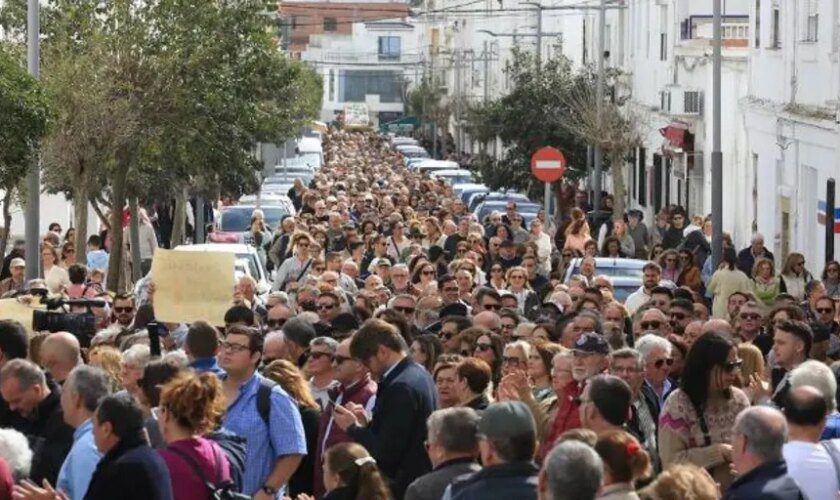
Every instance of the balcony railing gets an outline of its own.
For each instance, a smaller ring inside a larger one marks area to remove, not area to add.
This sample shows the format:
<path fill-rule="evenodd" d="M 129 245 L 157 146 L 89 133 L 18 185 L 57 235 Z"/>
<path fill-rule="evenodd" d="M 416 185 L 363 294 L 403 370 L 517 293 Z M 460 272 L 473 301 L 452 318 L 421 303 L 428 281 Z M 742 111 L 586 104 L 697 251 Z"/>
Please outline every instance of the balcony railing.
<path fill-rule="evenodd" d="M 683 43 L 707 45 L 713 38 L 713 20 L 711 16 L 693 16 L 681 22 L 681 39 Z M 748 16 L 725 16 L 721 26 L 723 43 L 726 47 L 748 47 L 750 38 L 750 25 Z"/>

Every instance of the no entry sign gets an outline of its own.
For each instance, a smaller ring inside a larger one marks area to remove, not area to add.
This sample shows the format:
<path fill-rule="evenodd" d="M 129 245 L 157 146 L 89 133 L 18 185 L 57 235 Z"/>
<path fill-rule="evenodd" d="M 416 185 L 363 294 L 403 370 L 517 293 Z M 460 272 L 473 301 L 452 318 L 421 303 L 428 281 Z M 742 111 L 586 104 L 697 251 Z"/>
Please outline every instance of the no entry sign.
<path fill-rule="evenodd" d="M 531 170 L 533 175 L 539 180 L 545 182 L 555 182 L 561 179 L 566 169 L 566 160 L 563 154 L 555 148 L 550 147 L 544 147 L 538 150 L 532 155 L 531 164 Z"/>

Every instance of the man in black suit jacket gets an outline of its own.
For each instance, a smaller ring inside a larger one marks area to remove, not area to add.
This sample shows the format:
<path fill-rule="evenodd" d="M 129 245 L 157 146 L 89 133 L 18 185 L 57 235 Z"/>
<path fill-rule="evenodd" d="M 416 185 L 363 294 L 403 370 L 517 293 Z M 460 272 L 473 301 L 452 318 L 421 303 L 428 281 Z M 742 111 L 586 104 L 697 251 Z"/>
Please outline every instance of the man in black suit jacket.
<path fill-rule="evenodd" d="M 402 498 L 409 484 L 417 478 L 431 470 L 431 464 L 425 451 L 426 421 L 437 405 L 435 385 L 431 375 L 422 367 L 406 356 L 407 347 L 397 328 L 381 320 L 371 319 L 365 323 L 352 339 L 350 347 L 350 354 L 366 366 L 379 383 L 372 418 L 368 423 L 363 407 L 349 403 L 345 406 L 336 405 L 334 417 L 336 424 L 347 432 L 358 443 L 366 447 L 376 461 L 379 468 L 391 482 L 392 493 L 395 498 Z"/>

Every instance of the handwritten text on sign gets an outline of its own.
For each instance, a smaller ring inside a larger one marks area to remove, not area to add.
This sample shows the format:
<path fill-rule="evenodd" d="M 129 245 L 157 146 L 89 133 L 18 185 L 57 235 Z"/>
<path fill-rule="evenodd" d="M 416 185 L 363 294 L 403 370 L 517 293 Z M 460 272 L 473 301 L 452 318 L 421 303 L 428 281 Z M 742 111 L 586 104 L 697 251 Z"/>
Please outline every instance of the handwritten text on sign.
<path fill-rule="evenodd" d="M 224 313 L 230 307 L 233 294 L 235 257 L 234 253 L 214 252 L 190 252 L 159 249 L 155 251 L 152 267 L 152 279 L 155 285 L 154 307 L 156 319 L 163 322 L 186 323 L 203 320 L 217 326 L 224 326 Z"/>

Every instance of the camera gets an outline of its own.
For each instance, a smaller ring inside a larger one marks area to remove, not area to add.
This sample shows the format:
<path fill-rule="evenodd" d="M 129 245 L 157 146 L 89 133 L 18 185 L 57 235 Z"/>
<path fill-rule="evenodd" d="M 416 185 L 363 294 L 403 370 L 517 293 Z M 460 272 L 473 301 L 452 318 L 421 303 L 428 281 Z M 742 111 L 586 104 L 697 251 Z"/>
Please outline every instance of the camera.
<path fill-rule="evenodd" d="M 92 307 L 105 307 L 105 302 L 97 299 L 83 299 L 67 300 L 60 298 L 49 298 L 43 297 L 40 302 L 46 305 L 48 311 L 33 310 L 33 330 L 54 332 L 65 331 L 70 333 L 77 337 L 82 348 L 87 348 L 96 332 L 96 319 L 91 310 Z M 87 311 L 83 313 L 73 313 L 57 310 L 68 306 L 77 306 L 86 307 Z"/>

